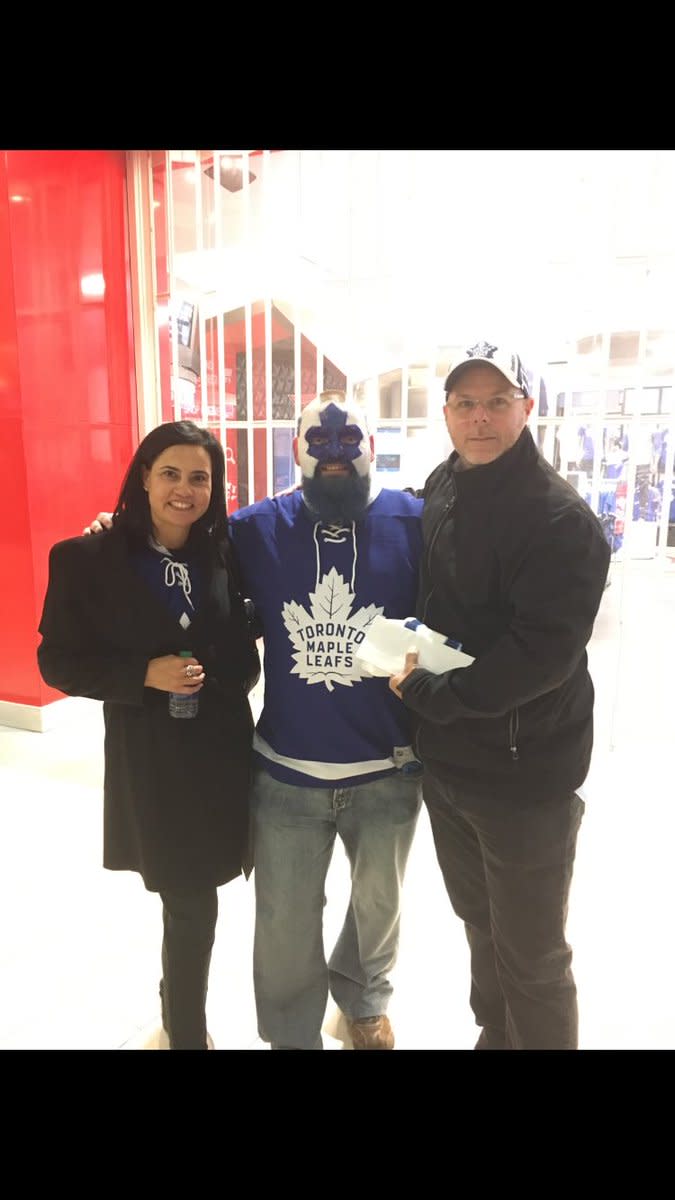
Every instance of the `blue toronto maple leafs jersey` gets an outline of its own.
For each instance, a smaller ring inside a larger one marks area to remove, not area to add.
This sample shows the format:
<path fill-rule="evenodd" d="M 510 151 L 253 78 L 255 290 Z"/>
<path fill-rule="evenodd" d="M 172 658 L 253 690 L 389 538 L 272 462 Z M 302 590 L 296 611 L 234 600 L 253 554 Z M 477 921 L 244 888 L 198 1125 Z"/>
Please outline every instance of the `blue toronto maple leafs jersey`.
<path fill-rule="evenodd" d="M 342 787 L 394 771 L 393 748 L 410 746 L 409 713 L 383 678 L 365 675 L 354 655 L 375 615 L 396 618 L 414 616 L 421 549 L 421 501 L 402 491 L 382 490 L 375 496 L 362 520 L 339 527 L 322 526 L 309 514 L 300 489 L 240 509 L 231 516 L 231 534 L 243 574 L 245 594 L 251 598 L 263 627 L 265 692 L 263 707 L 254 738 L 255 752 L 276 779 L 306 786 Z"/>

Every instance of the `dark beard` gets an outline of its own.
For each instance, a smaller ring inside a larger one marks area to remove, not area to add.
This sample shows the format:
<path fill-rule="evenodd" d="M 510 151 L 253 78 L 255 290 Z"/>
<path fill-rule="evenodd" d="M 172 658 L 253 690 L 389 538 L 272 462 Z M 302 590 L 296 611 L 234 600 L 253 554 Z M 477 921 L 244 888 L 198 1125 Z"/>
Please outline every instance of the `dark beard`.
<path fill-rule="evenodd" d="M 360 476 L 355 473 L 347 477 L 328 478 L 318 473 L 312 478 L 302 477 L 302 488 L 305 501 L 312 515 L 323 524 L 332 525 L 359 520 L 367 509 L 370 491 L 370 476 Z"/>

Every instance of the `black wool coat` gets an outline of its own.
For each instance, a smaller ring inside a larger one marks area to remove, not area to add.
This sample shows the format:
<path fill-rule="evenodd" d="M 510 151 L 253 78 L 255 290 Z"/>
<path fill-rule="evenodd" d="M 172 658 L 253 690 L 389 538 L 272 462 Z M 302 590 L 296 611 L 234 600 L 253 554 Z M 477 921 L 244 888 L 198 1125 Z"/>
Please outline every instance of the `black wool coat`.
<path fill-rule="evenodd" d="M 55 544 L 50 552 L 48 585 L 39 631 L 38 665 L 44 681 L 66 694 L 103 700 L 105 739 L 103 866 L 109 869 L 138 871 L 148 890 L 199 890 L 221 885 L 247 870 L 249 785 L 253 721 L 247 693 L 259 677 L 260 664 L 232 567 L 217 561 L 207 567 L 203 601 L 187 632 L 131 567 L 127 537 L 121 529 L 109 533 L 72 538 Z M 189 649 L 206 670 L 206 681 L 200 692 L 197 718 L 178 721 L 168 713 L 168 693 L 143 685 L 149 659 Z"/>

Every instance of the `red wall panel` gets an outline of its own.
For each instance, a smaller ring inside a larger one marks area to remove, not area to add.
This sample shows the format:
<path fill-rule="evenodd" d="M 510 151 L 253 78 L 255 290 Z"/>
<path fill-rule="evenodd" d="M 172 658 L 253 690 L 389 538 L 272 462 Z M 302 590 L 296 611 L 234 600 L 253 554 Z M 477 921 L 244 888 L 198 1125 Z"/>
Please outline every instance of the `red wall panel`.
<path fill-rule="evenodd" d="M 21 392 L 16 327 L 9 212 L 10 205 L 7 186 L 0 186 L 0 471 L 3 482 L 2 518 L 0 522 L 0 560 L 3 566 L 0 593 L 0 655 L 3 665 L 0 674 L 0 697 L 28 703 L 36 703 L 38 688 L 36 664 L 28 662 L 25 645 L 34 639 L 34 584 L 21 407 Z M 0 153 L 0 184 L 5 178 L 6 156 Z"/>
<path fill-rule="evenodd" d="M 53 542 L 80 533 L 83 525 L 115 496 L 138 437 L 129 296 L 129 252 L 126 219 L 125 154 L 121 151 L 18 151 L 0 152 L 0 461 L 11 511 L 0 524 L 0 559 L 8 571 L 0 593 L 0 649 L 4 666 L 0 679 L 0 699 L 39 706 L 60 696 L 41 681 L 36 664 L 37 630 L 47 578 L 48 551 Z"/>

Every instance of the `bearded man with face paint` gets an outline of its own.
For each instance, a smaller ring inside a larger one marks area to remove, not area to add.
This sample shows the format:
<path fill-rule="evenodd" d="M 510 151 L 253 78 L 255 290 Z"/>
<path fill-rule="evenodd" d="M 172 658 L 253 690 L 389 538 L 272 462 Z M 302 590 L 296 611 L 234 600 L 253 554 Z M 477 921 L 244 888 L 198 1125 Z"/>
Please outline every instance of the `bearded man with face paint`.
<path fill-rule="evenodd" d="M 385 679 L 367 676 L 355 654 L 374 615 L 405 619 L 414 611 L 421 544 L 421 501 L 406 492 L 376 489 L 370 469 L 374 454 L 365 414 L 341 392 L 324 392 L 303 411 L 293 449 L 302 474 L 301 487 L 236 511 L 231 518 L 231 536 L 264 640 L 265 700 L 253 741 L 256 763 L 252 796 L 256 903 L 254 977 L 259 1034 L 274 1049 L 319 1049 L 329 993 L 345 1017 L 354 1049 L 394 1049 L 395 1038 L 387 1012 L 392 990 L 390 975 L 398 952 L 401 885 L 421 805 L 420 764 L 412 752 L 408 713 Z M 350 862 L 351 894 L 342 929 L 327 962 L 323 942 L 325 883 L 337 836 L 341 839 Z"/>

